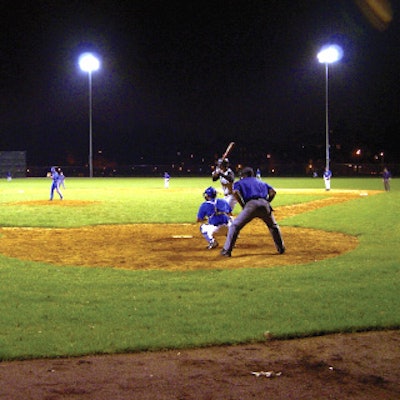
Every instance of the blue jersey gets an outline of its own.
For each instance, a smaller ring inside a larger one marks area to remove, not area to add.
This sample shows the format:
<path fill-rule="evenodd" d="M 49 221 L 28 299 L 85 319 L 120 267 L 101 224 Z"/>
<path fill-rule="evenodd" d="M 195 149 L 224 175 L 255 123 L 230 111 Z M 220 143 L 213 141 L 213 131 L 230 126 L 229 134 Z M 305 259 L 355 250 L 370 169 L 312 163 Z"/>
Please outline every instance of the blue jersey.
<path fill-rule="evenodd" d="M 272 187 L 266 183 L 260 180 L 253 177 L 245 177 L 234 183 L 234 190 L 239 191 L 245 203 L 252 199 L 256 199 L 263 198 L 268 199 L 269 191 Z"/>
<path fill-rule="evenodd" d="M 323 178 L 326 179 L 330 179 L 332 176 L 332 172 L 329 170 L 325 170 L 323 174 Z"/>
<path fill-rule="evenodd" d="M 60 175 L 56 172 L 53 172 L 52 175 L 53 183 L 56 184 L 57 184 L 60 179 Z"/>
<path fill-rule="evenodd" d="M 391 173 L 387 170 L 386 169 L 383 173 L 383 179 L 387 180 L 391 178 Z"/>
<path fill-rule="evenodd" d="M 230 218 L 229 215 L 232 211 L 231 207 L 229 205 L 226 200 L 222 199 L 217 199 L 213 201 L 206 201 L 202 203 L 199 209 L 197 216 L 198 220 L 204 220 L 207 216 L 209 224 L 218 226 L 220 225 L 227 224 Z"/>

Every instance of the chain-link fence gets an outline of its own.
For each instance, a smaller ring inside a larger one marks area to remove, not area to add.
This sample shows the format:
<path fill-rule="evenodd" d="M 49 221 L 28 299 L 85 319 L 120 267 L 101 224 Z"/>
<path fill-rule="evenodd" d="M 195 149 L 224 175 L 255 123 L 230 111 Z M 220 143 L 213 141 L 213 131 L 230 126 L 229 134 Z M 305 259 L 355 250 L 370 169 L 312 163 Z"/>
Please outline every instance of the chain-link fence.
<path fill-rule="evenodd" d="M 209 176 L 215 165 L 195 165 L 163 164 L 159 165 L 153 164 L 141 164 L 139 165 L 123 165 L 110 167 L 94 168 L 94 177 L 162 177 L 166 171 L 172 176 L 180 176 L 184 177 L 195 176 Z M 393 176 L 400 176 L 400 164 L 394 164 L 376 165 L 378 164 L 331 163 L 330 167 L 335 177 L 354 177 L 359 176 L 368 177 L 380 176 L 385 166 L 391 171 Z M 321 176 L 324 170 L 324 166 L 313 166 L 306 164 L 291 163 L 283 164 L 272 165 L 249 165 L 255 169 L 260 168 L 262 176 L 285 176 L 292 177 Z M 76 177 L 89 177 L 89 169 L 87 165 L 85 166 L 58 166 L 62 169 L 65 176 Z M 29 166 L 26 170 L 26 177 L 45 177 L 51 166 Z M 243 165 L 232 165 L 231 168 L 238 172 Z"/>

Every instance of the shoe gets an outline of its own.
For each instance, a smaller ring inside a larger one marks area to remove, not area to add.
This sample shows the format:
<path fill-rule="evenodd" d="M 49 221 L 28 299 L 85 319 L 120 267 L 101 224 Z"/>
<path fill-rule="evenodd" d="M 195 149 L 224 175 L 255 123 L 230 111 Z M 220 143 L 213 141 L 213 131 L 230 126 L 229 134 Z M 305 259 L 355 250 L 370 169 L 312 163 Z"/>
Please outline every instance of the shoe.
<path fill-rule="evenodd" d="M 209 244 L 207 248 L 209 250 L 211 250 L 217 247 L 218 247 L 218 242 L 216 240 L 212 240 Z"/>
<path fill-rule="evenodd" d="M 221 255 L 222 256 L 227 257 L 231 257 L 231 252 L 227 250 L 223 249 L 222 249 L 220 253 Z"/>
<path fill-rule="evenodd" d="M 283 248 L 278 249 L 278 253 L 280 254 L 284 254 L 286 249 L 284 248 L 286 247 L 281 247 Z"/>

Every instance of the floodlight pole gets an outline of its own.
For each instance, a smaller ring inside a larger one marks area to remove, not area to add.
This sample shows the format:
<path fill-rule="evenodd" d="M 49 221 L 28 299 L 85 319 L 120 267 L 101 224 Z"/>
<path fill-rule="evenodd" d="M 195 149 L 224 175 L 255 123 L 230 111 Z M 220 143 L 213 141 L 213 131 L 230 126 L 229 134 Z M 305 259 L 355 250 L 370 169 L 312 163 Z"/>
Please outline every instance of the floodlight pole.
<path fill-rule="evenodd" d="M 326 61 L 325 66 L 325 72 L 326 76 L 325 89 L 325 125 L 326 153 L 326 169 L 329 170 L 330 164 L 330 153 L 329 132 L 329 65 Z"/>
<path fill-rule="evenodd" d="M 92 178 L 93 176 L 93 140 L 92 115 L 92 72 L 90 69 L 88 72 L 89 94 L 89 156 L 88 160 L 89 164 L 89 177 Z"/>
<path fill-rule="evenodd" d="M 92 122 L 92 72 L 98 70 L 100 66 L 100 62 L 95 56 L 90 53 L 84 53 L 79 59 L 79 63 L 81 70 L 82 70 L 88 73 L 89 95 L 89 157 L 88 161 L 89 165 L 89 177 L 93 178 L 93 134 L 92 129 L 93 131 Z"/>
<path fill-rule="evenodd" d="M 320 63 L 325 63 L 325 130 L 326 152 L 326 169 L 329 170 L 330 160 L 330 155 L 329 132 L 329 64 L 337 61 L 341 59 L 343 54 L 342 50 L 339 46 L 335 45 L 328 45 L 323 47 L 317 56 Z"/>

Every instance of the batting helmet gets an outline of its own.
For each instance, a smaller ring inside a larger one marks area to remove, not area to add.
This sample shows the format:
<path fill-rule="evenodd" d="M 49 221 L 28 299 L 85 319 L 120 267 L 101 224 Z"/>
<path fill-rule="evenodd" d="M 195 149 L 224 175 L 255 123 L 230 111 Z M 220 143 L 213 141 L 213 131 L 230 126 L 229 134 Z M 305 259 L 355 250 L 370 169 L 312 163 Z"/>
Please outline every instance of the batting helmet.
<path fill-rule="evenodd" d="M 218 164 L 219 166 L 223 165 L 227 166 L 229 165 L 229 161 L 228 158 L 221 158 L 219 159 L 218 160 Z"/>
<path fill-rule="evenodd" d="M 213 199 L 217 196 L 217 192 L 215 188 L 211 187 L 208 187 L 204 192 L 204 194 L 203 192 L 204 197 L 209 197 Z"/>

